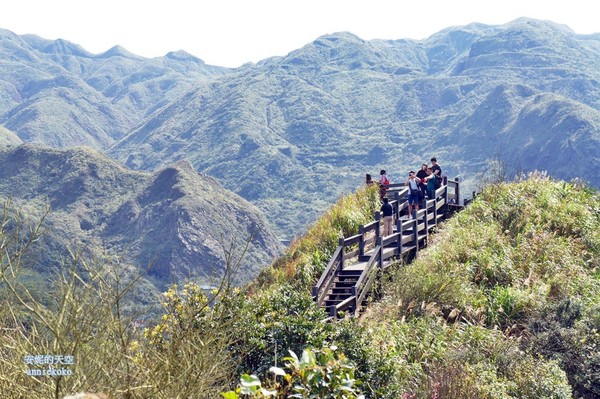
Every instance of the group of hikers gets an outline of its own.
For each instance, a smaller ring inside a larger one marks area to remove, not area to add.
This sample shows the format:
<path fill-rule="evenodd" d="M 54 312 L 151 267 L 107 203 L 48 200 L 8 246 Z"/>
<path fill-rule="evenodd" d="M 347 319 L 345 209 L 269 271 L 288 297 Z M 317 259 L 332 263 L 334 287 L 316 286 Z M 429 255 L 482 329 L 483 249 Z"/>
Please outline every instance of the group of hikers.
<path fill-rule="evenodd" d="M 431 160 L 431 167 L 426 163 L 422 164 L 420 170 L 416 172 L 411 170 L 408 175 L 405 185 L 409 188 L 408 197 L 408 209 L 409 215 L 413 216 L 413 206 L 415 211 L 419 211 L 419 204 L 423 202 L 426 198 L 431 199 L 435 198 L 435 191 L 442 186 L 442 170 L 435 156 Z M 383 203 L 381 210 L 383 217 L 383 235 L 386 236 L 393 233 L 393 224 L 392 222 L 393 208 L 386 195 L 391 182 L 385 170 L 380 170 L 380 179 L 376 182 L 372 179 L 371 174 L 366 174 L 366 185 L 379 184 L 379 192 L 380 198 Z"/>

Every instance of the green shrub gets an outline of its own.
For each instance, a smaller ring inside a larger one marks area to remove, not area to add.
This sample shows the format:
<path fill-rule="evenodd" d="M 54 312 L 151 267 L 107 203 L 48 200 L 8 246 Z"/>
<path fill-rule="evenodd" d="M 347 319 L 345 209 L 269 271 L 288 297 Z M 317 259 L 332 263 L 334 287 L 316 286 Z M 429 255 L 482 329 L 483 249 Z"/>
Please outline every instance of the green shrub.
<path fill-rule="evenodd" d="M 335 352 L 337 348 L 333 347 L 320 350 L 305 349 L 299 359 L 293 350 L 289 352 L 290 356 L 284 358 L 284 368 L 274 366 L 269 369 L 274 375 L 271 389 L 264 389 L 258 376 L 245 374 L 241 376 L 240 385 L 236 391 L 231 391 L 221 395 L 226 399 L 236 399 L 241 395 L 251 398 L 266 398 L 264 397 L 319 399 L 364 399 L 358 387 L 359 383 L 354 377 L 354 366 L 347 361 L 343 354 Z"/>
<path fill-rule="evenodd" d="M 237 337 L 230 350 L 236 355 L 239 374 L 246 373 L 256 373 L 260 376 L 265 376 L 271 365 L 280 363 L 282 356 L 289 351 L 300 352 L 306 347 L 322 347 L 334 326 L 323 322 L 327 317 L 323 310 L 317 307 L 308 291 L 299 291 L 290 285 L 282 285 L 255 294 L 243 302 L 234 322 L 234 326 L 230 333 Z"/>

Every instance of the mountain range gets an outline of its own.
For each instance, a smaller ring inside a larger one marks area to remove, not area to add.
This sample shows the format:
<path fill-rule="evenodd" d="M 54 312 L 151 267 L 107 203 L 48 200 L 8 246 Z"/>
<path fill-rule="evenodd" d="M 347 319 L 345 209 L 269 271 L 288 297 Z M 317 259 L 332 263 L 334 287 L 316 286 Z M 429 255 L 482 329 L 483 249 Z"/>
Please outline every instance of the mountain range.
<path fill-rule="evenodd" d="M 248 239 L 250 242 L 235 280 L 238 284 L 248 281 L 279 252 L 280 244 L 262 213 L 254 206 L 240 197 L 226 190 L 213 178 L 197 172 L 187 163 L 183 161 L 159 168 L 156 172 L 131 171 L 97 151 L 84 146 L 65 149 L 54 149 L 34 144 L 0 147 L 0 198 L 12 197 L 15 207 L 23 211 L 28 219 L 41 220 L 48 209 L 43 224 L 45 232 L 37 243 L 28 263 L 33 269 L 43 273 L 59 269 L 69 258 L 67 250 L 76 253 L 81 252 L 94 259 L 104 259 L 108 256 L 117 257 L 121 263 L 144 270 L 145 279 L 158 289 L 164 291 L 170 283 L 192 279 L 208 286 L 223 276 L 229 255 L 234 263 L 238 261 Z"/>
<path fill-rule="evenodd" d="M 600 34 L 580 35 L 554 22 L 522 18 L 500 26 L 473 24 L 445 29 L 424 40 L 364 40 L 350 33 L 327 34 L 283 57 L 275 57 L 234 69 L 211 66 L 182 51 L 151 59 L 135 56 L 119 46 L 95 56 L 75 44 L 0 31 L 0 125 L 0 142 L 36 142 L 55 147 L 82 145 L 94 147 L 133 169 L 152 171 L 185 160 L 196 170 L 214 177 L 225 187 L 258 206 L 275 226 L 281 239 L 298 234 L 340 195 L 363 183 L 364 174 L 386 169 L 394 182 L 402 182 L 407 172 L 436 155 L 448 177 L 459 177 L 474 189 L 488 170 L 491 158 L 504 163 L 508 177 L 538 168 L 564 180 L 578 177 L 600 187 L 600 176 L 589 167 L 600 162 Z"/>

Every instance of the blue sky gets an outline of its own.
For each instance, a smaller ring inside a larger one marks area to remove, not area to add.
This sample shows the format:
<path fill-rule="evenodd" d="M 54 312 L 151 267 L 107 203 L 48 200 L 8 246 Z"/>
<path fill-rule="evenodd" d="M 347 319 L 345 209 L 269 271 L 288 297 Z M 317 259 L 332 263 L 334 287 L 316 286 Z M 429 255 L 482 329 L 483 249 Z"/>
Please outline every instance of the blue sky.
<path fill-rule="evenodd" d="M 93 53 L 100 53 L 117 44 L 136 54 L 148 57 L 161 56 L 172 50 L 186 50 L 210 64 L 235 67 L 247 62 L 255 62 L 271 56 L 283 55 L 308 43 L 324 34 L 348 30 L 364 39 L 423 39 L 446 27 L 478 22 L 489 24 L 502 24 L 520 17 L 527 17 L 549 20 L 566 25 L 578 33 L 600 32 L 600 21 L 594 0 L 546 1 L 530 0 L 479 1 L 465 0 L 369 0 L 211 0 L 102 0 L 10 0 L 3 3 L 0 15 L 0 27 L 21 34 L 32 33 L 48 39 L 62 38 L 81 45 Z"/>

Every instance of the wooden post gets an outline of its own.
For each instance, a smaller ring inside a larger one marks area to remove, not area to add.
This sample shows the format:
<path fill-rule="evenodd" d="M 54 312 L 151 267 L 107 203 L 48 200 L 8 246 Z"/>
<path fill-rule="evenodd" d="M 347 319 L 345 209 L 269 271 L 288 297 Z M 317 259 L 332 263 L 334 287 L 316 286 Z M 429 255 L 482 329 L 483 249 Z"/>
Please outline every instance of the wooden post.
<path fill-rule="evenodd" d="M 376 237 L 380 237 L 380 227 L 381 213 L 378 211 L 376 211 L 374 217 L 375 219 L 378 223 L 374 226 L 376 227 L 375 231 L 375 235 Z"/>
<path fill-rule="evenodd" d="M 455 177 L 455 183 L 456 181 L 455 188 L 455 196 L 456 204 L 459 205 L 460 205 L 460 188 L 459 190 L 460 185 L 459 181 L 459 177 Z"/>
<path fill-rule="evenodd" d="M 413 239 L 413 243 L 415 247 L 415 258 L 417 257 L 418 249 L 419 251 L 418 240 L 418 221 L 415 217 L 415 219 L 413 219 L 413 235 L 414 235 Z"/>
<path fill-rule="evenodd" d="M 424 228 L 425 236 L 426 236 L 425 240 L 427 240 L 428 232 L 429 231 L 428 218 L 429 209 L 428 208 L 425 210 L 424 217 Z M 437 205 L 437 197 L 434 201 L 433 205 L 434 213 L 434 217 L 435 217 Z"/>
<path fill-rule="evenodd" d="M 398 243 L 399 253 L 400 258 L 402 255 L 402 247 L 403 229 L 402 223 L 401 220 L 398 224 L 398 228 L 397 231 L 399 235 Z"/>
<path fill-rule="evenodd" d="M 359 234 L 361 235 L 359 243 L 359 257 L 364 256 L 364 249 L 365 245 L 364 240 L 364 226 L 362 225 L 360 226 L 359 227 Z"/>
<path fill-rule="evenodd" d="M 378 267 L 381 268 L 383 267 L 383 258 L 382 260 L 383 254 L 383 239 L 382 237 L 378 237 L 376 243 L 376 244 L 379 248 L 379 254 L 378 263 Z"/>
<path fill-rule="evenodd" d="M 392 229 L 395 222 L 397 219 L 399 205 L 398 207 L 398 201 L 394 200 L 392 203 L 393 210 L 392 219 Z M 392 232 L 393 234 L 393 229 Z"/>
<path fill-rule="evenodd" d="M 339 238 L 339 246 L 343 247 L 342 248 L 340 254 L 340 270 L 343 270 L 344 268 L 344 259 L 345 255 L 344 238 Z"/>
<path fill-rule="evenodd" d="M 443 212 L 444 218 L 445 220 L 446 218 L 447 220 L 449 211 L 448 198 L 448 186 L 447 184 L 445 188 L 444 199 L 445 203 L 443 209 L 444 207 L 444 214 Z M 437 224 L 437 217 L 436 219 L 436 226 Z M 437 207 L 436 208 L 437 210 Z"/>
<path fill-rule="evenodd" d="M 433 211 L 434 217 L 434 225 L 438 226 L 437 225 L 437 204 L 438 200 L 436 199 L 434 203 Z M 428 230 L 428 222 L 427 224 L 427 232 Z M 426 222 L 428 219 L 428 217 L 426 217 Z"/>

